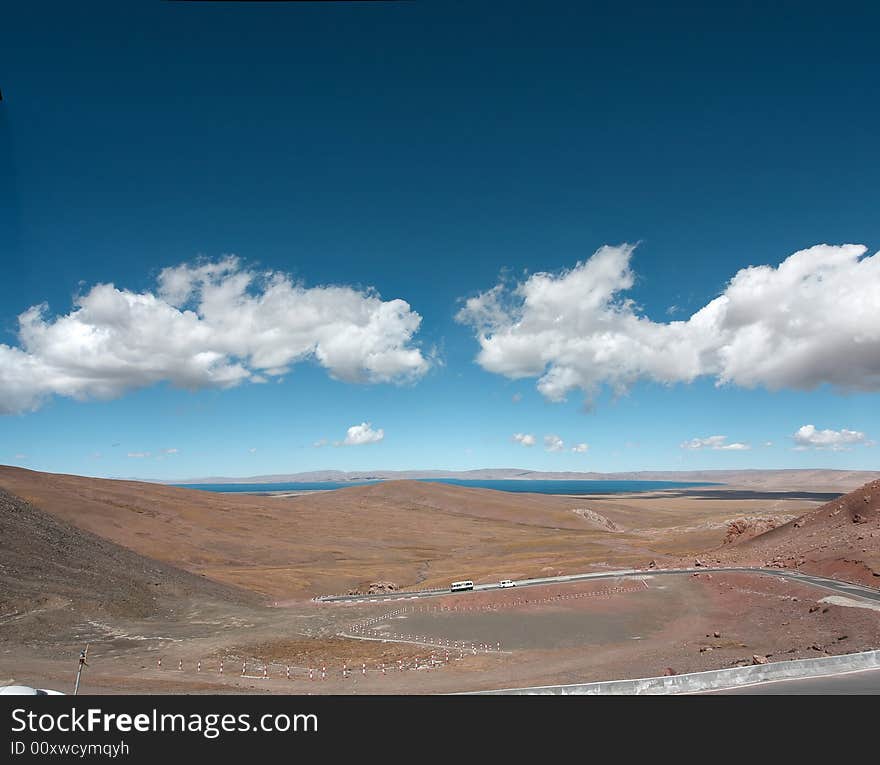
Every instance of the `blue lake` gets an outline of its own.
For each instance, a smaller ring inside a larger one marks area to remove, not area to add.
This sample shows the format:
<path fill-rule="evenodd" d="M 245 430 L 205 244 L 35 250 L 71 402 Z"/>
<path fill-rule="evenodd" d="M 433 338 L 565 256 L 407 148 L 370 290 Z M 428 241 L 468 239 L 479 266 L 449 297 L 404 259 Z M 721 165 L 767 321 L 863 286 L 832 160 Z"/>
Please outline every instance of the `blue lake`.
<path fill-rule="evenodd" d="M 613 494 L 651 491 L 702 486 L 722 485 L 713 483 L 699 482 L 649 481 L 633 480 L 519 480 L 515 479 L 493 480 L 479 480 L 431 478 L 415 480 L 468 487 L 491 489 L 512 492 L 525 492 L 545 494 Z M 179 487 L 215 492 L 242 493 L 299 492 L 335 489 L 381 482 L 375 481 L 248 483 L 211 484 L 173 484 Z"/>

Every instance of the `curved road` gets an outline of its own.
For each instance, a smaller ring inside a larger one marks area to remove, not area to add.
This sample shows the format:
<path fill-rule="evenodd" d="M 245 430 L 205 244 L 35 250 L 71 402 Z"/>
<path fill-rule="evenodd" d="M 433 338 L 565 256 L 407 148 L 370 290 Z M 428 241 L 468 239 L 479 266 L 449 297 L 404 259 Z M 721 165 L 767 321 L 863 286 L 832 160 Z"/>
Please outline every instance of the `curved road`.
<path fill-rule="evenodd" d="M 880 590 L 865 586 L 800 572 L 795 570 L 753 567 L 699 567 L 695 568 L 631 570 L 578 574 L 520 580 L 515 581 L 516 587 L 523 587 L 598 579 L 621 578 L 637 578 L 646 576 L 677 575 L 696 573 L 721 573 L 725 572 L 763 574 L 774 576 L 784 580 L 791 580 L 825 589 L 838 594 L 872 601 L 880 604 Z M 452 594 L 449 589 L 433 589 L 409 592 L 405 591 L 375 595 L 323 596 L 314 599 L 319 602 L 372 602 L 444 596 Z M 497 583 L 475 585 L 473 590 L 454 593 L 463 597 L 470 592 L 504 589 Z"/>
<path fill-rule="evenodd" d="M 516 581 L 516 587 L 522 587 L 596 579 L 652 577 L 656 576 L 714 572 L 719 573 L 727 572 L 771 575 L 784 581 L 791 580 L 842 595 L 880 604 L 880 590 L 865 586 L 786 569 L 751 567 L 696 567 L 698 568 L 630 570 L 581 574 L 521 580 Z M 795 694 L 874 694 L 880 692 L 880 670 L 841 673 L 818 677 L 767 682 L 713 691 L 709 693 L 772 694 L 786 695 Z M 378 595 L 348 596 L 330 596 L 315 598 L 320 602 L 369 602 L 434 597 L 452 594 L 447 588 L 414 592 L 401 592 Z M 498 583 L 475 585 L 473 592 L 502 589 Z M 455 594 L 464 596 L 473 591 L 464 591 Z"/>
<path fill-rule="evenodd" d="M 880 670 L 875 669 L 849 672 L 813 677 L 770 681 L 705 692 L 699 695 L 872 695 L 880 693 Z"/>

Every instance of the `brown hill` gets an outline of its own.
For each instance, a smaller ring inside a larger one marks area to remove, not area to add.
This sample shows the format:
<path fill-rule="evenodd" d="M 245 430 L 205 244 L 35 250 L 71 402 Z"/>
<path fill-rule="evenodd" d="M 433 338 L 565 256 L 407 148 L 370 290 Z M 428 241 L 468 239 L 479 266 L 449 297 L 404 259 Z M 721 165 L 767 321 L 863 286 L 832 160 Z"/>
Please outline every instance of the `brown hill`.
<path fill-rule="evenodd" d="M 65 624 L 81 623 L 90 618 L 121 617 L 125 618 L 166 617 L 180 609 L 181 603 L 195 599 L 242 604 L 257 602 L 252 594 L 220 585 L 155 560 L 147 558 L 98 536 L 73 526 L 0 489 L 0 616 L 5 640 L 20 632 L 31 635 L 41 632 L 33 621 L 41 622 L 43 630 L 57 631 Z"/>
<path fill-rule="evenodd" d="M 432 586 L 463 577 L 514 578 L 564 570 L 580 570 L 609 556 L 609 539 L 614 539 L 624 564 L 645 554 L 626 549 L 626 534 L 611 534 L 598 522 L 571 512 L 584 504 L 582 498 L 511 493 L 411 481 L 389 482 L 287 498 L 211 493 L 152 484 L 43 473 L 0 466 L 0 487 L 62 520 L 144 555 L 227 584 L 245 587 L 279 599 L 348 591 L 380 580 L 402 586 Z M 628 519 L 615 516 L 611 520 L 626 528 Z"/>
<path fill-rule="evenodd" d="M 880 584 L 880 481 L 876 480 L 829 502 L 787 523 L 716 552 L 722 562 L 798 568 L 806 571 L 861 582 L 875 587 Z"/>

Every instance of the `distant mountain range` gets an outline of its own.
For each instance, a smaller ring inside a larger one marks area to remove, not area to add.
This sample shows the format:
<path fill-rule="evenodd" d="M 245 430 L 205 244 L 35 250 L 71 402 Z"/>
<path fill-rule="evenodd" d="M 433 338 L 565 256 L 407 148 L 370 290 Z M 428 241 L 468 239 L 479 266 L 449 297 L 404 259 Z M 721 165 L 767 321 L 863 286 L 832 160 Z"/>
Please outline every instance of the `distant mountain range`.
<path fill-rule="evenodd" d="M 392 470 L 346 471 L 329 470 L 241 477 L 212 476 L 170 481 L 153 481 L 168 484 L 198 484 L 332 482 L 347 482 L 371 480 L 397 480 L 442 478 L 466 480 L 623 480 L 712 482 L 741 486 L 769 488 L 803 488 L 823 487 L 848 491 L 869 481 L 880 478 L 880 471 L 829 470 L 825 469 L 747 470 L 656 471 L 641 471 L 606 473 L 594 472 L 551 472 L 512 468 L 488 468 L 463 471 L 445 470 L 419 470 L 397 471 Z"/>

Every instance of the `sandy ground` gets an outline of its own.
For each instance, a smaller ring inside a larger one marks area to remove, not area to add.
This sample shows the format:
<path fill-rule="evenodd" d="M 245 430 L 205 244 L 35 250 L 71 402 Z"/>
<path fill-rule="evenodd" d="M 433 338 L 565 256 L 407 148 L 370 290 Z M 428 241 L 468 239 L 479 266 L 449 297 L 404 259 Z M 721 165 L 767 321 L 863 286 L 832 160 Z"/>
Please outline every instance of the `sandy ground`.
<path fill-rule="evenodd" d="M 837 604 L 821 591 L 759 575 L 709 574 L 646 578 L 644 583 L 628 580 L 459 595 L 408 604 L 338 605 L 303 603 L 296 607 L 235 614 L 193 611 L 179 624 L 94 625 L 81 637 L 92 640 L 83 691 L 95 693 L 286 693 L 309 694 L 442 693 L 656 675 L 728 667 L 751 662 L 754 655 L 781 660 L 860 651 L 880 643 L 880 615 L 875 610 Z M 75 649 L 33 641 L 28 647 L 0 645 L 0 680 L 69 689 L 76 665 Z M 122 627 L 138 627 L 126 634 Z"/>

